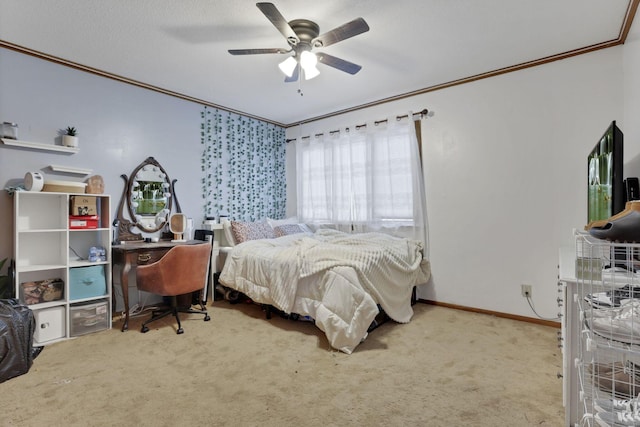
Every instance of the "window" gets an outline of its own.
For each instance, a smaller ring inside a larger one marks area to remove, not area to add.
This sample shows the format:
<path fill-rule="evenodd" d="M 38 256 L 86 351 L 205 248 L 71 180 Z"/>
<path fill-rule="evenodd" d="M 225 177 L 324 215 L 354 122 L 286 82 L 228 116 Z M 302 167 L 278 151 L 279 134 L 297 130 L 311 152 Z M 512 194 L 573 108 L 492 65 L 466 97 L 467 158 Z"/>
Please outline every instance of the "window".
<path fill-rule="evenodd" d="M 345 229 L 375 230 L 405 227 L 425 229 L 426 225 L 424 210 L 424 184 L 415 127 L 412 120 L 397 121 L 393 119 L 377 125 L 372 124 L 349 131 L 333 132 L 327 136 L 322 135 L 297 141 L 298 215 L 303 221 L 311 223 L 330 223 Z"/>

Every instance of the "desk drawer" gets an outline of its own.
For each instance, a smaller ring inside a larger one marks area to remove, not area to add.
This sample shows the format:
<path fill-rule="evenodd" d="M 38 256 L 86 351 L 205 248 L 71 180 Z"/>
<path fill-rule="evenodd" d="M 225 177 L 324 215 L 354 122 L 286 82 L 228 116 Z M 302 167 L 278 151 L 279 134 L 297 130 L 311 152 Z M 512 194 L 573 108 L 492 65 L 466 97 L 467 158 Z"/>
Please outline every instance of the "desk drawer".
<path fill-rule="evenodd" d="M 170 248 L 161 248 L 163 249 L 149 250 L 141 250 L 137 253 L 136 258 L 136 265 L 142 265 L 151 264 L 161 259 L 168 250 Z"/>

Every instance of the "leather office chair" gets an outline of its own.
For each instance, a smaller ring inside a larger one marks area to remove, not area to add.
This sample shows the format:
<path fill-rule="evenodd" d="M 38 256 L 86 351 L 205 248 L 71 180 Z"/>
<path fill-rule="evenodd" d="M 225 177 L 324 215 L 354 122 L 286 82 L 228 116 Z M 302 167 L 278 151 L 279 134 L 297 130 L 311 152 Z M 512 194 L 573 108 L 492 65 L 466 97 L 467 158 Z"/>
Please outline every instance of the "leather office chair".
<path fill-rule="evenodd" d="M 138 289 L 171 298 L 171 305 L 167 311 L 154 311 L 151 318 L 142 324 L 141 332 L 145 333 L 149 330 L 147 324 L 171 314 L 176 318 L 178 325 L 177 334 L 184 333 L 178 314 L 180 312 L 186 313 L 205 314 L 204 320 L 209 322 L 210 318 L 204 305 L 200 303 L 202 310 L 193 310 L 190 306 L 191 299 L 189 298 L 189 307 L 178 306 L 178 296 L 198 291 L 202 291 L 206 285 L 210 258 L 211 245 L 207 243 L 201 244 L 190 244 L 178 245 L 172 248 L 159 260 L 151 264 L 138 266 L 136 270 L 136 281 Z"/>

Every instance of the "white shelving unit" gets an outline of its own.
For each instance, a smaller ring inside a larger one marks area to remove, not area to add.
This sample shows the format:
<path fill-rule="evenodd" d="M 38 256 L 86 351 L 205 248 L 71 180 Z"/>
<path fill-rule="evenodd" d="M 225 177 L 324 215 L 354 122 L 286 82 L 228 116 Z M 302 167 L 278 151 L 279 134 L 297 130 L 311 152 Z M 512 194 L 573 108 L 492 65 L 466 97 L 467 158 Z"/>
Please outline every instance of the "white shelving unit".
<path fill-rule="evenodd" d="M 575 286 L 569 283 L 565 304 L 569 308 L 565 312 L 568 317 L 563 324 L 564 352 L 570 357 L 566 359 L 569 383 L 564 386 L 567 414 L 567 425 L 584 426 L 617 425 L 610 420 L 619 413 L 608 406 L 615 399 L 634 399 L 640 392 L 640 244 L 614 243 L 594 238 L 587 233 L 576 232 L 575 267 Z"/>
<path fill-rule="evenodd" d="M 33 192 L 19 191 L 14 193 L 14 248 L 15 270 L 15 295 L 32 309 L 36 318 L 36 330 L 34 334 L 34 345 L 43 345 L 111 327 L 111 277 L 110 196 L 99 194 L 94 195 L 47 192 Z M 70 228 L 70 202 L 72 196 L 95 197 L 98 216 L 97 228 Z M 103 247 L 106 261 L 88 261 L 90 247 Z"/>
<path fill-rule="evenodd" d="M 558 339 L 562 354 L 562 369 L 563 395 L 563 405 L 565 409 L 565 426 L 571 426 L 579 420 L 578 415 L 581 411 L 575 396 L 578 396 L 578 374 L 575 364 L 581 327 L 577 302 L 577 280 L 575 276 L 575 247 L 560 248 L 559 255 L 558 296 L 557 300 L 560 311 L 561 329 Z"/>

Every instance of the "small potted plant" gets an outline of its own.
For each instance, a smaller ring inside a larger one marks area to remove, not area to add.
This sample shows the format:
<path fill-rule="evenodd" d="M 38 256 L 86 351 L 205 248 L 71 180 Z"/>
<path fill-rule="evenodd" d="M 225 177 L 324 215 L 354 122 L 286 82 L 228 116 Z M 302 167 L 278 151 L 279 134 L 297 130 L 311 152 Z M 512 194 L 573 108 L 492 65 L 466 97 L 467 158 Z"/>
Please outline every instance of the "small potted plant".
<path fill-rule="evenodd" d="M 77 131 L 75 127 L 67 127 L 64 132 L 65 132 L 62 136 L 62 144 L 65 146 L 75 148 L 78 146 L 78 142 Z"/>

